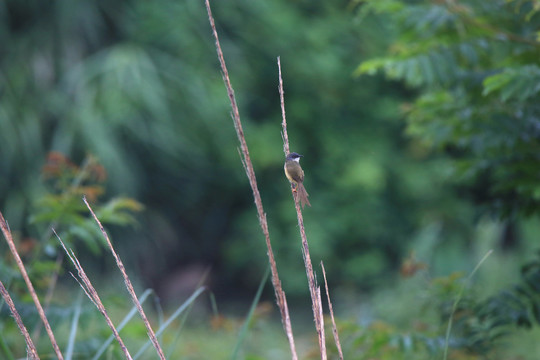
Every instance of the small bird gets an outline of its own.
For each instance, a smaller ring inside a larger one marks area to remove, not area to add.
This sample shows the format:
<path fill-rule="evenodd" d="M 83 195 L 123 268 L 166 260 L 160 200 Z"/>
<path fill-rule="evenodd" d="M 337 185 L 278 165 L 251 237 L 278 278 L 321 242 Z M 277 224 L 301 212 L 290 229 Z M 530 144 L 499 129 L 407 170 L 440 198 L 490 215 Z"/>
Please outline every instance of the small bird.
<path fill-rule="evenodd" d="M 285 174 L 293 187 L 293 191 L 296 192 L 299 198 L 299 199 L 303 209 L 306 205 L 311 206 L 311 205 L 308 199 L 308 194 L 303 184 L 304 176 L 304 172 L 301 167 L 299 163 L 300 158 L 304 156 L 294 152 L 287 155 L 284 167 Z"/>

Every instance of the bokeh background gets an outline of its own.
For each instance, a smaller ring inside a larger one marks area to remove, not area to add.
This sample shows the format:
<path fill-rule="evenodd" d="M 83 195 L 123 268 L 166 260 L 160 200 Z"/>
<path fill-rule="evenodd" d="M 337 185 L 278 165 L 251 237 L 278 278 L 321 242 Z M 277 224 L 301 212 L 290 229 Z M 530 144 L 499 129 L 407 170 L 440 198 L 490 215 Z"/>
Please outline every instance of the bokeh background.
<path fill-rule="evenodd" d="M 284 289 L 293 308 L 302 309 L 292 318 L 310 324 L 310 306 L 296 218 L 288 183 L 284 175 L 276 56 L 281 56 L 291 150 L 303 154 L 302 164 L 312 207 L 303 211 L 313 264 L 323 260 L 339 317 L 363 324 L 379 317 L 401 321 L 407 311 L 395 291 L 421 271 L 420 284 L 458 272 L 469 274 L 490 248 L 495 254 L 481 266 L 478 276 L 484 298 L 519 277 L 520 266 L 530 259 L 537 244 L 538 161 L 538 83 L 537 1 L 449 2 L 397 1 L 304 1 L 216 0 L 212 6 L 268 220 L 272 242 Z M 218 305 L 237 313 L 245 312 L 267 267 L 267 255 L 248 182 L 240 160 L 236 136 L 203 1 L 4 1 L 0 6 L 0 207 L 20 242 L 29 238 L 40 252 L 33 257 L 56 259 L 57 245 L 48 230 L 53 223 L 70 234 L 71 244 L 99 278 L 109 282 L 115 267 L 107 255 L 89 245 L 88 232 L 71 229 L 68 220 L 34 216 L 43 212 L 43 199 L 53 191 L 44 169 L 54 151 L 81 168 L 90 156 L 106 174 L 100 181 L 103 192 L 93 199 L 96 206 L 121 196 L 138 202 L 143 208 L 132 213 L 133 220 L 109 225 L 114 243 L 140 289 L 153 288 L 167 306 L 176 306 L 194 291 L 203 276 Z M 483 80 L 507 68 L 516 71 L 486 90 L 482 91 Z M 501 94 L 496 91 L 525 77 L 530 83 Z M 262 298 L 274 303 L 273 291 L 268 283 Z"/>

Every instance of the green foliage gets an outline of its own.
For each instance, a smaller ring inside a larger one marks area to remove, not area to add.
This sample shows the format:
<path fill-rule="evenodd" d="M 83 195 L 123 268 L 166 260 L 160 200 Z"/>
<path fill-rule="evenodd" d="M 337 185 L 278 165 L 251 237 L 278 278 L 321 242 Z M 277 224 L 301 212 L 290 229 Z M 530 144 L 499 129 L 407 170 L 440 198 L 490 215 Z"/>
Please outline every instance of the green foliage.
<path fill-rule="evenodd" d="M 448 189 L 448 173 L 462 180 L 460 191 L 503 214 L 534 213 L 540 204 L 538 178 L 538 36 L 539 1 L 420 1 L 374 0 L 361 2 L 356 15 L 348 2 L 233 0 L 215 2 L 213 8 L 261 190 L 283 286 L 290 300 L 305 293 L 306 280 L 287 180 L 283 177 L 276 56 L 282 56 L 287 116 L 292 149 L 304 154 L 303 164 L 313 207 L 304 211 L 312 258 L 325 260 L 331 281 L 354 289 L 379 287 L 393 273 L 417 233 L 427 232 L 443 250 L 454 249 L 442 267 L 463 256 L 458 247 L 471 238 L 472 211 Z M 134 223 L 133 213 L 142 207 L 131 196 L 147 205 L 141 233 L 113 236 L 116 244 L 125 246 L 127 257 L 141 265 L 144 281 L 157 288 L 170 286 L 163 274 L 181 273 L 186 264 L 212 264 L 212 283 L 220 293 L 241 294 L 258 282 L 266 263 L 266 253 L 253 208 L 253 200 L 237 154 L 237 143 L 202 1 L 91 1 L 53 3 L 8 2 L 0 13 L 0 38 L 8 51 L 1 57 L 0 110 L 0 206 L 13 229 L 21 229 L 20 243 L 42 290 L 59 267 L 45 258 L 42 250 L 55 255 L 57 244 L 49 230 L 53 225 L 63 239 L 82 253 L 100 254 L 102 237 L 80 200 L 84 193 L 93 204 L 106 190 L 115 197 L 94 207 L 97 215 L 105 224 L 122 226 Z M 349 358 L 430 359 L 442 353 L 444 328 L 461 284 L 458 276 L 433 284 L 432 310 L 438 303 L 442 321 L 425 327 L 414 324 L 403 330 L 394 324 L 377 322 L 367 327 L 343 325 Z M 459 305 L 450 353 L 456 359 L 479 358 L 469 351 L 490 352 L 510 327 L 537 323 L 536 290 L 526 282 L 485 302 L 466 293 Z M 236 331 L 218 331 L 204 327 L 180 338 L 176 352 L 188 358 L 211 352 L 210 359 L 222 355 L 225 347 L 241 340 Z M 256 358 L 271 350 L 267 340 L 284 340 L 272 332 L 255 341 L 246 341 L 246 357 Z M 86 315 L 88 341 L 77 343 L 92 349 L 110 333 Z M 81 167 L 61 157 L 40 172 L 50 150 L 61 151 Z M 17 277 L 7 262 L 1 261 L 0 272 L 10 279 Z M 140 324 L 128 330 L 138 346 L 142 333 Z M 392 82 L 376 77 L 351 78 L 356 67 L 356 75 L 384 73 Z M 407 119 L 406 131 L 413 141 L 403 141 L 403 114 Z M 433 148 L 451 156 L 452 162 L 429 151 Z M 525 276 L 535 281 L 537 271 L 535 266 Z M 102 166 L 92 158 L 83 161 L 88 152 L 96 155 Z M 112 345 L 108 355 L 116 357 L 118 349 Z M 402 312 L 408 314 L 419 305 L 415 303 Z M 19 334 L 14 327 L 0 333 Z M 402 306 L 394 296 L 392 309 Z M 58 310 L 59 323 L 67 317 Z M 16 294 L 23 288 L 13 281 Z"/>
<path fill-rule="evenodd" d="M 540 325 L 540 251 L 537 258 L 524 265 L 521 270 L 521 281 L 485 299 L 481 299 L 470 294 L 460 303 L 458 310 L 454 315 L 453 342 L 455 347 L 461 347 L 469 351 L 480 355 L 484 355 L 495 352 L 504 343 L 505 339 L 512 334 L 519 328 L 529 329 L 534 326 Z M 442 301 L 441 306 L 441 318 L 444 322 L 450 316 L 448 302 Z"/>
<path fill-rule="evenodd" d="M 43 166 L 41 178 L 44 185 L 42 195 L 33 201 L 32 213 L 28 217 L 33 231 L 25 237 L 20 236 L 20 231 L 16 230 L 15 235 L 19 253 L 27 263 L 27 270 L 38 289 L 45 289 L 52 283 L 60 270 L 58 261 L 62 258 L 58 239 L 53 234 L 53 229 L 71 249 L 84 251 L 88 250 L 94 255 L 100 254 L 105 244 L 102 234 L 81 198 L 85 195 L 93 205 L 95 213 L 103 224 L 122 226 L 137 224 L 133 213 L 141 210 L 143 206 L 133 199 L 120 197 L 114 198 L 103 204 L 98 204 L 98 197 L 104 193 L 103 183 L 106 178 L 106 172 L 95 157 L 89 156 L 80 168 L 60 153 L 53 152 L 49 154 L 47 163 Z M 3 279 L 17 279 L 12 285 L 14 289 L 24 292 L 24 285 L 17 271 L 10 268 L 15 266 L 11 257 L 7 255 L 0 269 L 0 274 Z"/>
<path fill-rule="evenodd" d="M 380 304 L 378 298 L 373 299 L 381 320 L 366 321 L 361 326 L 357 322 L 343 321 L 338 322 L 338 329 L 345 358 L 366 359 L 425 359 L 444 358 L 446 352 L 448 359 L 508 359 L 520 349 L 514 343 L 519 330 L 529 330 L 540 325 L 540 251 L 537 257 L 522 267 L 519 279 L 491 295 L 481 294 L 482 283 L 469 283 L 462 272 L 455 272 L 449 275 L 426 281 L 424 268 L 417 269 L 395 284 Z M 327 345 L 330 357 L 338 355 L 332 337 L 327 337 Z M 450 335 L 446 344 L 445 336 L 450 319 L 452 319 Z M 535 354 L 530 354 L 528 358 L 534 359 Z M 331 334 L 331 329 L 327 329 L 327 334 Z"/>
<path fill-rule="evenodd" d="M 531 214 L 540 211 L 540 190 L 537 179 L 540 113 L 536 100 L 540 87 L 540 70 L 537 65 L 540 49 L 536 30 L 540 23 L 537 1 L 490 1 L 440 2 L 372 1 L 362 1 L 361 14 L 374 14 L 388 22 L 395 31 L 395 39 L 385 56 L 365 61 L 358 67 L 357 74 L 373 74 L 381 70 L 389 79 L 402 81 L 420 92 L 415 102 L 404 107 L 408 122 L 407 131 L 412 137 L 453 157 L 456 177 L 462 180 L 475 201 L 504 216 L 520 213 Z"/>
<path fill-rule="evenodd" d="M 362 360 L 376 359 L 387 360 L 428 360 L 442 357 L 444 342 L 442 336 L 437 336 L 435 331 L 424 324 L 417 323 L 417 328 L 403 330 L 386 322 L 376 321 L 368 326 L 360 326 L 356 324 L 345 322 L 338 324 L 338 328 L 345 358 L 352 358 Z M 460 360 L 476 360 L 483 359 L 481 355 L 471 353 L 463 349 L 456 348 L 450 351 L 451 359 Z M 330 358 L 337 358 L 337 353 L 333 339 L 327 338 L 328 354 Z"/>
<path fill-rule="evenodd" d="M 161 274 L 193 264 L 213 264 L 216 283 L 231 287 L 255 287 L 266 262 L 266 251 L 254 213 L 253 200 L 237 151 L 237 141 L 229 114 L 230 107 L 220 74 L 204 4 L 198 1 L 103 1 L 84 0 L 73 6 L 62 2 L 55 6 L 10 1 L 0 26 L 0 35 L 10 53 L 0 59 L 3 78 L 0 104 L 0 205 L 11 226 L 29 234 L 37 231 L 27 221 L 29 213 L 48 236 L 48 222 L 55 220 L 70 230 L 60 235 L 83 242 L 92 253 L 98 251 L 96 228 L 88 226 L 77 197 L 60 198 L 57 193 L 37 204 L 29 199 L 42 198 L 43 191 L 38 176 L 50 150 L 61 152 L 79 164 L 88 152 L 95 155 L 106 170 L 108 182 L 99 184 L 114 196 L 137 198 L 148 210 L 141 216 L 144 232 L 114 236 L 135 263 L 142 259 L 144 277 L 151 288 L 167 287 Z M 328 2 L 253 1 L 231 0 L 212 5 L 263 200 L 278 263 L 290 285 L 290 297 L 303 292 L 305 279 L 289 187 L 282 170 L 283 162 L 276 57 L 281 56 L 286 97 L 285 102 L 292 149 L 305 155 L 306 187 L 315 203 L 306 212 L 306 222 L 313 225 L 310 244 L 314 257 L 333 269 L 329 277 L 372 288 L 396 263 L 428 206 L 436 218 L 443 215 L 433 205 L 451 201 L 448 191 L 426 191 L 431 180 L 442 185 L 444 164 L 436 160 L 420 164 L 426 157 L 403 143 L 398 107 L 407 94 L 402 87 L 389 86 L 376 78 L 356 80 L 351 76 L 360 55 L 380 53 L 387 43 L 390 31 L 375 19 L 366 17 L 363 28 L 355 24 L 356 14 L 348 1 Z"/>
<path fill-rule="evenodd" d="M 104 192 L 102 185 L 106 178 L 106 173 L 95 157 L 89 156 L 80 168 L 72 163 L 60 153 L 51 153 L 48 158 L 48 162 L 43 168 L 43 177 L 47 184 L 49 191 L 35 202 L 35 212 L 30 218 L 31 223 L 40 229 L 40 233 L 49 233 L 46 228 L 51 226 L 65 243 L 71 248 L 76 248 L 79 241 L 95 255 L 99 254 L 105 244 L 101 231 L 89 213 L 81 197 L 86 196 L 91 203 L 95 203 L 100 195 Z M 133 225 L 137 222 L 131 213 L 142 210 L 142 205 L 132 199 L 119 197 L 110 200 L 104 204 L 96 205 L 94 211 L 103 224 L 124 226 Z M 61 248 L 55 236 L 45 241 L 50 248 Z"/>
<path fill-rule="evenodd" d="M 339 324 L 338 328 L 343 346 L 344 357 L 362 360 L 373 359 L 389 360 L 394 359 L 398 360 L 415 359 L 428 359 L 434 355 L 427 343 L 423 335 L 419 332 L 413 332 L 405 334 L 398 329 L 391 325 L 383 322 L 376 322 L 366 327 L 350 323 Z M 327 338 L 329 352 L 331 358 L 337 357 L 335 346 L 332 342 L 333 338 Z"/>
<path fill-rule="evenodd" d="M 498 92 L 501 102 L 513 101 L 523 102 L 536 95 L 540 90 L 540 68 L 536 65 L 526 65 L 516 68 L 506 68 L 500 73 L 489 77 L 484 80 L 484 88 L 483 95 L 487 95 L 493 92 Z"/>
<path fill-rule="evenodd" d="M 114 198 L 103 204 L 98 204 L 98 199 L 105 191 L 102 185 L 106 178 L 105 170 L 95 157 L 88 156 L 80 168 L 59 152 L 51 152 L 42 170 L 41 178 L 45 190 L 41 197 L 33 201 L 33 213 L 28 217 L 36 235 L 23 238 L 19 236 L 20 232 L 13 229 L 18 248 L 19 255 L 23 258 L 26 269 L 36 290 L 40 295 L 46 291 L 53 294 L 56 289 L 57 281 L 62 274 L 63 251 L 60 247 L 58 240 L 53 234 L 53 229 L 72 250 L 83 252 L 89 251 L 95 255 L 100 254 L 105 245 L 101 231 L 82 200 L 85 195 L 103 224 L 120 226 L 133 225 L 137 222 L 132 214 L 143 209 L 139 203 L 129 198 Z M 21 277 L 16 270 L 11 254 L 6 254 L 4 261 L 0 262 L 0 278 L 6 283 L 26 326 L 35 326 L 35 309 L 30 295 Z M 69 322 L 70 306 L 78 307 L 81 305 L 68 303 L 61 307 L 56 303 L 44 303 L 48 310 L 48 317 L 56 330 Z M 12 328 L 12 318 L 2 311 L 0 322 L 4 334 L 20 334 L 16 328 Z M 5 353 L 10 354 L 9 348 L 16 348 L 22 339 L 6 335 L 4 339 L 6 348 Z"/>

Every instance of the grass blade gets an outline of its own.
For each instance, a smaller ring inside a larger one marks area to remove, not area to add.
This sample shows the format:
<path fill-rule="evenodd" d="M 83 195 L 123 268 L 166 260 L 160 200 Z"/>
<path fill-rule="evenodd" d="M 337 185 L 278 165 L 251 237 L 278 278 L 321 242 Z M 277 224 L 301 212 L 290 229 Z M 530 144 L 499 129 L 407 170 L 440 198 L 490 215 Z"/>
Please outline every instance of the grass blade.
<path fill-rule="evenodd" d="M 254 299 L 253 298 L 252 304 L 240 331 L 238 337 L 238 339 L 235 345 L 231 359 L 234 360 L 238 358 L 238 353 L 241 347 L 246 336 L 249 324 L 252 318 L 257 305 L 258 305 L 262 292 L 267 281 L 270 273 L 270 267 L 267 267 L 266 271 L 262 278 L 258 289 Z"/>

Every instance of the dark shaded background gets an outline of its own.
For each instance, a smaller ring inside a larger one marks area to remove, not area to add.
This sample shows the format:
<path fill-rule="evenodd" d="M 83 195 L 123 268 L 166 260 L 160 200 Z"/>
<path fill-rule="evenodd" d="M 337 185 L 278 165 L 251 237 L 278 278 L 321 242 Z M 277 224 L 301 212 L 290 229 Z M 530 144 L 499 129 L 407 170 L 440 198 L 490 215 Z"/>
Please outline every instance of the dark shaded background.
<path fill-rule="evenodd" d="M 225 298 L 251 296 L 267 265 L 266 251 L 257 220 L 251 192 L 238 155 L 237 142 L 203 1 L 61 1 L 51 2 L 33 1 L 6 1 L 0 8 L 0 189 L 0 207 L 13 228 L 22 235 L 39 238 L 47 229 L 28 220 L 45 190 L 40 173 L 49 151 L 58 151 L 80 164 L 88 153 L 96 156 L 108 172 L 106 199 L 120 195 L 132 197 L 146 206 L 137 216 L 140 227 L 110 227 L 123 258 L 144 286 L 156 288 L 165 298 L 184 296 L 208 268 L 211 288 Z M 424 250 L 435 274 L 469 261 L 456 250 L 455 257 L 445 250 L 467 248 L 475 218 L 471 205 L 459 199 L 449 179 L 450 162 L 402 134 L 405 126 L 400 106 L 413 98 L 415 91 L 377 76 L 354 77 L 353 73 L 362 60 L 384 53 L 394 31 L 374 15 L 359 20 L 358 8 L 348 1 L 234 1 L 215 1 L 212 5 L 270 227 L 270 233 L 285 289 L 289 297 L 308 296 L 294 209 L 287 180 L 284 176 L 276 57 L 281 55 L 291 149 L 305 155 L 302 162 L 312 205 L 304 213 L 313 262 L 324 260 L 330 282 L 343 291 L 371 290 L 394 276 L 416 240 L 427 242 Z M 86 255 L 105 276 L 110 264 L 98 256 Z M 439 253 L 446 261 L 436 261 Z M 84 254 L 84 243 L 78 249 Z"/>

